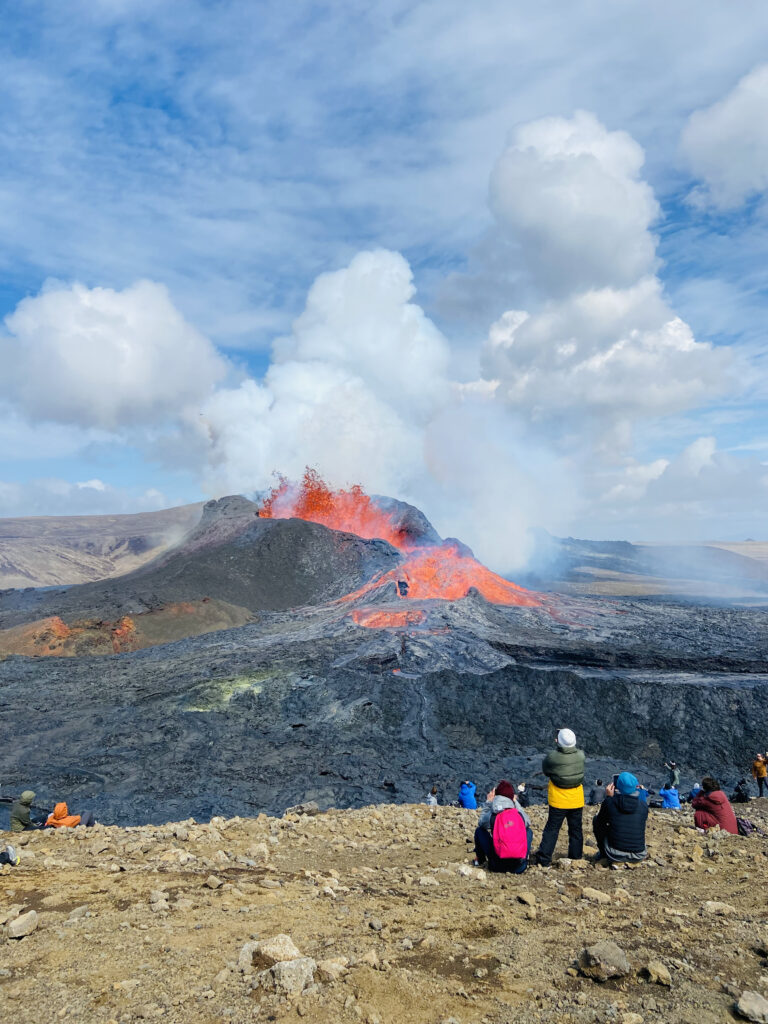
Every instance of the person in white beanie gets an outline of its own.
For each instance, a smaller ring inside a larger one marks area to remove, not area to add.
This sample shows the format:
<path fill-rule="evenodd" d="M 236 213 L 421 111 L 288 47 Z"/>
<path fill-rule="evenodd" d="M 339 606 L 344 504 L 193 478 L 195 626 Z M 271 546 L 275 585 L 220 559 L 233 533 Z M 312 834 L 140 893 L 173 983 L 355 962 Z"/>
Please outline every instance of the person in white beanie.
<path fill-rule="evenodd" d="M 542 836 L 540 845 L 535 855 L 536 863 L 545 868 L 550 866 L 560 829 L 564 819 L 568 824 L 568 858 L 581 859 L 583 852 L 583 834 L 582 821 L 584 802 L 584 790 L 585 754 L 576 745 L 576 736 L 572 730 L 564 728 L 557 733 L 556 748 L 547 754 L 542 763 L 542 770 L 549 780 L 548 789 L 548 818 Z"/>

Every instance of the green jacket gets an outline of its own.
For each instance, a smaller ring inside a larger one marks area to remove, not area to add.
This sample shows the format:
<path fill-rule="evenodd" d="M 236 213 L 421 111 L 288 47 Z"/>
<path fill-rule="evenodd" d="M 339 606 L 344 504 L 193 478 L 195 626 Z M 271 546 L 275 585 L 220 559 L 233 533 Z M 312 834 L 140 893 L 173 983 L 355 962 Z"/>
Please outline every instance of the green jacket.
<path fill-rule="evenodd" d="M 31 804 L 35 796 L 34 792 L 27 790 L 22 793 L 20 797 L 12 806 L 10 817 L 10 830 L 13 832 L 21 832 L 34 826 L 31 820 Z"/>
<path fill-rule="evenodd" d="M 542 771 L 555 785 L 563 789 L 570 789 L 583 785 L 585 769 L 585 755 L 583 750 L 576 748 L 563 749 L 559 746 L 547 754 L 542 763 Z"/>

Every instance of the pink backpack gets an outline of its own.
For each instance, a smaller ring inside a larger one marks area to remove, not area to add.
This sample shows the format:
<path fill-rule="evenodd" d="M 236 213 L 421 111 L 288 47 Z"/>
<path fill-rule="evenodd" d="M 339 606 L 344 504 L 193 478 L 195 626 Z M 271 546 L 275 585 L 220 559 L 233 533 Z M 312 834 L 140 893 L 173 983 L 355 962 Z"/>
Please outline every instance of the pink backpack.
<path fill-rule="evenodd" d="M 497 856 L 502 859 L 523 859 L 527 857 L 528 849 L 527 833 L 523 818 L 515 808 L 506 808 L 496 815 L 493 826 L 493 844 Z"/>

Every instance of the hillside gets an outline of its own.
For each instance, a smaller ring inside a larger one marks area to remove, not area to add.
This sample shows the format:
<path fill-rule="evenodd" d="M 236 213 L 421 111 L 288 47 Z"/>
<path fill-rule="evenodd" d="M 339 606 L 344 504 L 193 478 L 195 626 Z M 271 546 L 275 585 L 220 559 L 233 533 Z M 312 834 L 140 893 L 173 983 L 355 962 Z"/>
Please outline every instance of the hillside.
<path fill-rule="evenodd" d="M 108 578 L 132 571 L 156 556 L 164 548 L 176 542 L 198 522 L 203 503 L 197 503 L 165 510 L 123 515 L 71 516 L 53 516 L 0 518 L 0 589 L 70 585 Z"/>
<path fill-rule="evenodd" d="M 521 876 L 491 875 L 469 866 L 475 812 L 401 805 L 330 811 L 316 817 L 288 813 L 284 818 L 238 818 L 123 829 L 113 827 L 24 835 L 21 866 L 2 868 L 4 891 L 0 922 L 35 909 L 38 927 L 24 938 L 4 941 L 0 1001 L 8 1020 L 36 1024 L 42 1019 L 107 1024 L 157 1019 L 173 1024 L 249 1024 L 254 1020 L 335 1024 L 591 1024 L 722 1024 L 745 991 L 768 992 L 768 908 L 762 883 L 768 863 L 768 841 L 718 833 L 704 837 L 690 827 L 690 812 L 651 812 L 648 837 L 651 862 L 632 870 L 611 871 L 585 861 L 561 861 L 548 872 L 534 867 Z M 603 940 L 616 942 L 628 960 L 621 975 L 601 983 L 580 971 L 581 950 Z M 269 940 L 286 934 L 295 947 L 269 956 Z M 757 800 L 748 807 L 751 818 L 766 823 L 765 803 Z M 532 808 L 535 833 L 541 832 L 545 810 Z M 294 960 L 272 971 L 265 966 L 274 958 Z"/>

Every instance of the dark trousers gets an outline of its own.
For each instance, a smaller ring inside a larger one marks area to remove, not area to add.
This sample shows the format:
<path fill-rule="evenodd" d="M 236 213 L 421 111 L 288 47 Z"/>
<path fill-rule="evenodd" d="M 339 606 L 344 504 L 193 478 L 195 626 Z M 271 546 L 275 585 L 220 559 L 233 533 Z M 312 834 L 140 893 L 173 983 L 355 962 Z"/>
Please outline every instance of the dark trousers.
<path fill-rule="evenodd" d="M 527 869 L 533 838 L 532 830 L 527 827 L 527 858 L 499 858 L 495 851 L 491 834 L 487 829 L 478 827 L 475 831 L 475 852 L 476 858 L 480 864 L 488 862 L 488 867 L 491 872 L 523 873 Z"/>
<path fill-rule="evenodd" d="M 562 809 L 549 806 L 548 817 L 543 833 L 537 856 L 538 863 L 544 866 L 550 865 L 562 823 L 567 819 L 568 829 L 568 857 L 572 859 L 581 859 L 583 852 L 583 833 L 582 824 L 583 808 Z"/>
<path fill-rule="evenodd" d="M 765 787 L 768 780 L 764 777 L 758 777 L 756 781 L 757 781 L 759 792 L 759 797 L 763 797 L 764 793 L 763 792 Z"/>

